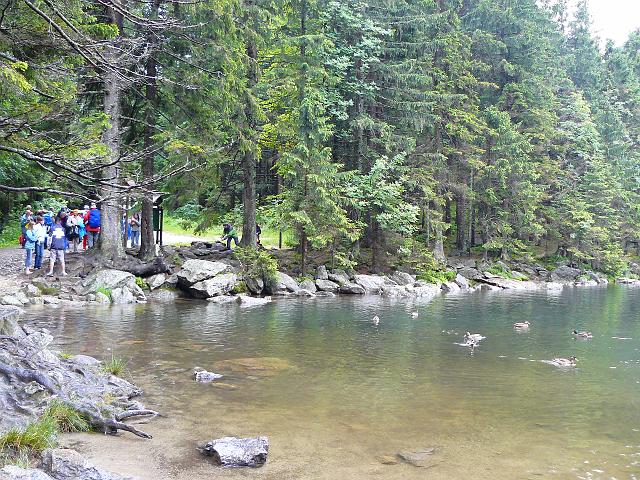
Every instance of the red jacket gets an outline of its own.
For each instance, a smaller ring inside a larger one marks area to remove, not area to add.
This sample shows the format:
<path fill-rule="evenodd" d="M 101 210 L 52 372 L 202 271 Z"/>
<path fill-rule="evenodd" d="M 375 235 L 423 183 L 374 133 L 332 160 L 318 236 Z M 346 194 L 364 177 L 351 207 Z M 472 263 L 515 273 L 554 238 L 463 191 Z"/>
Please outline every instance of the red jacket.
<path fill-rule="evenodd" d="M 83 218 L 85 224 L 85 228 L 87 232 L 100 232 L 100 227 L 96 227 L 94 228 L 89 226 L 88 221 L 89 223 L 89 219 L 90 213 L 92 209 L 89 209 L 85 214 Z"/>

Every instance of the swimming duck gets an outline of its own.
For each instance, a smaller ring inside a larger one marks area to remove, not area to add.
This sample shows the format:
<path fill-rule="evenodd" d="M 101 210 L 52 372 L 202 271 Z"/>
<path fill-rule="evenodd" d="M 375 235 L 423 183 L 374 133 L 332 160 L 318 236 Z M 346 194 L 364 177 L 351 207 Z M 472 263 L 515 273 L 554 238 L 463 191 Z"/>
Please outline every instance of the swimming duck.
<path fill-rule="evenodd" d="M 377 315 L 373 317 L 372 321 L 375 326 L 379 325 L 380 319 Z"/>
<path fill-rule="evenodd" d="M 195 381 L 202 383 L 209 383 L 219 378 L 223 378 L 223 375 L 203 370 L 199 371 L 194 371 L 194 377 Z"/>
<path fill-rule="evenodd" d="M 578 331 L 574 329 L 572 333 L 576 338 L 590 339 L 594 337 L 593 336 L 591 332 L 584 331 L 578 332 Z"/>
<path fill-rule="evenodd" d="M 419 315 L 420 314 L 416 311 L 412 312 L 411 313 L 411 317 L 413 318 L 417 318 Z"/>
<path fill-rule="evenodd" d="M 577 360 L 576 356 L 572 356 L 567 359 L 565 358 L 555 358 L 552 360 L 547 362 L 547 363 L 560 367 L 572 367 L 576 366 Z"/>
<path fill-rule="evenodd" d="M 467 331 L 464 336 L 464 341 L 467 343 L 471 340 L 475 342 L 476 344 L 482 340 L 486 338 L 486 337 L 476 333 L 472 334 L 468 331 Z"/>
<path fill-rule="evenodd" d="M 528 329 L 530 326 L 530 322 L 528 321 L 524 321 L 526 322 L 517 322 L 513 324 L 513 327 L 516 329 Z"/>

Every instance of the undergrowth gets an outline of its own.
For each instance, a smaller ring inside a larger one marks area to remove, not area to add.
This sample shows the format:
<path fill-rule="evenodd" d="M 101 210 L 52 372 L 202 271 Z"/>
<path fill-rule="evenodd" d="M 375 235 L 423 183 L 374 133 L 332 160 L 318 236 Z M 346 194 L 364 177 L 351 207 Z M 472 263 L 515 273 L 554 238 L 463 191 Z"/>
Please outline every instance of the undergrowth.
<path fill-rule="evenodd" d="M 110 359 L 103 362 L 101 368 L 104 373 L 120 376 L 126 372 L 126 361 L 113 355 L 112 354 Z"/>

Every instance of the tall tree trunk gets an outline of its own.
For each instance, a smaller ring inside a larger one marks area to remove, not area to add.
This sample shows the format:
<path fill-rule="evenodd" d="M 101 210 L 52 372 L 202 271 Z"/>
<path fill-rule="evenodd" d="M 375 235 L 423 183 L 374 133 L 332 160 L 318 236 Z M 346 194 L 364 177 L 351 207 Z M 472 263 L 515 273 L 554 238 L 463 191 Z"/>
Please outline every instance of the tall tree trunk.
<path fill-rule="evenodd" d="M 245 111 L 249 141 L 249 145 L 244 155 L 242 165 L 244 186 L 242 195 L 243 207 L 243 227 L 241 245 L 257 248 L 256 223 L 256 155 L 255 148 L 257 148 L 256 130 L 256 118 L 254 110 L 253 93 L 253 89 L 257 82 L 257 57 L 258 55 L 257 46 L 254 40 L 250 34 L 246 44 L 246 51 L 248 59 L 247 74 L 247 85 Z M 252 19 L 250 23 L 254 23 Z"/>
<path fill-rule="evenodd" d="M 151 32 L 148 39 L 150 54 L 146 66 L 146 82 L 145 95 L 146 103 L 144 137 L 145 154 L 143 158 L 142 171 L 144 181 L 154 178 L 155 173 L 155 156 L 154 151 L 155 141 L 153 137 L 156 132 L 156 108 L 158 104 L 157 91 L 157 65 L 155 55 L 158 45 L 158 38 L 156 34 Z M 145 194 L 142 199 L 142 204 L 140 234 L 140 244 L 139 257 L 144 260 L 151 260 L 155 255 L 153 220 L 153 197 L 149 194 Z M 151 21 L 157 19 L 161 0 L 153 0 L 150 16 Z M 153 191 L 154 185 L 150 184 L 147 188 Z"/>
<path fill-rule="evenodd" d="M 464 252 L 467 250 L 467 245 L 466 241 L 467 235 L 467 229 L 465 228 L 466 200 L 463 194 L 460 193 L 456 195 L 456 247 L 459 251 Z"/>
<path fill-rule="evenodd" d="M 109 179 L 110 183 L 118 183 L 118 168 L 117 164 L 120 154 L 121 130 L 120 126 L 121 110 L 121 97 L 123 89 L 122 80 L 113 69 L 107 69 L 104 74 L 104 90 L 103 110 L 109 120 L 109 126 L 103 134 L 103 142 L 108 148 L 110 152 L 109 157 L 110 166 L 104 168 L 103 172 L 104 177 Z M 99 247 L 104 258 L 114 260 L 124 257 L 125 253 L 121 239 L 120 212 L 118 201 L 113 188 L 104 185 L 101 192 L 103 197 L 111 197 L 100 204 L 101 214 L 101 229 Z M 113 40 L 114 45 L 108 47 L 104 54 L 110 65 L 118 65 L 118 38 Z M 108 14 L 112 23 L 117 24 L 122 34 L 122 18 L 112 9 L 108 9 Z"/>

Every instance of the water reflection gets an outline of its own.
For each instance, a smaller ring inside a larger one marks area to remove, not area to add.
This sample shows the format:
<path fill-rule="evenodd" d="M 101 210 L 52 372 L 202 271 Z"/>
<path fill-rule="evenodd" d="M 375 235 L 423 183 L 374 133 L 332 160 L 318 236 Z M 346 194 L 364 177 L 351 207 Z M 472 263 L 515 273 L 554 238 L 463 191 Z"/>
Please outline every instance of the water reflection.
<path fill-rule="evenodd" d="M 110 356 L 112 352 L 127 359 L 133 376 L 147 389 L 147 398 L 165 412 L 180 412 L 181 419 L 172 424 L 179 448 L 190 452 L 193 441 L 217 434 L 266 434 L 272 438 L 272 458 L 261 476 L 276 478 L 424 478 L 425 471 L 404 465 L 390 467 L 379 464 L 376 457 L 410 447 L 439 446 L 443 462 L 429 471 L 429 478 L 632 478 L 638 471 L 640 432 L 638 291 L 628 287 L 613 287 L 534 292 L 495 292 L 439 297 L 431 301 L 391 301 L 378 297 L 278 301 L 273 304 L 251 309 L 191 301 L 112 308 L 97 307 L 80 310 L 50 309 L 30 312 L 33 323 L 49 327 L 64 351 Z M 295 366 L 270 377 L 233 371 L 222 380 L 232 387 L 216 388 L 193 383 L 190 373 L 195 366 L 210 369 L 221 359 L 275 357 Z M 580 360 L 576 369 L 558 369 L 539 361 L 574 355 Z M 467 329 L 488 337 L 472 351 L 457 344 Z M 575 328 L 593 331 L 594 339 L 580 342 L 569 333 Z M 514 332 L 514 321 L 531 321 L 529 331 Z M 246 478 L 239 472 L 225 470 L 223 477 Z M 372 316 L 380 316 L 379 326 L 372 325 Z"/>

